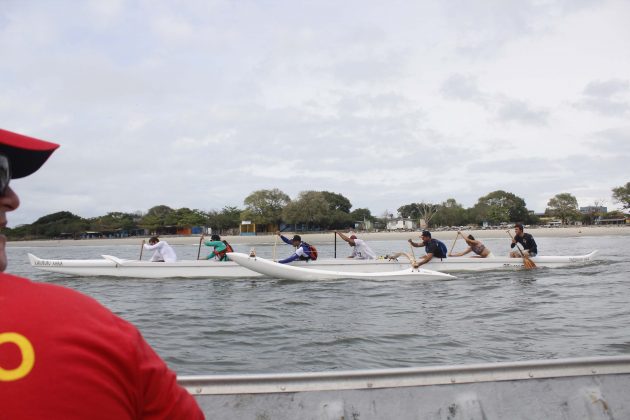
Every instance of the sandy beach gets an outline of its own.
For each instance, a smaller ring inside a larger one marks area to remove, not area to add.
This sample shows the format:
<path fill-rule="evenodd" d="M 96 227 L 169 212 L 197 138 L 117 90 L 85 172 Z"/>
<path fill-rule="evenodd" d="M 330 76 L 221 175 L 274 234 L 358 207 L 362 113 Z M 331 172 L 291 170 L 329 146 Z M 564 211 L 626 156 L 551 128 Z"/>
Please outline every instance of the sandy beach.
<path fill-rule="evenodd" d="M 630 226 L 617 226 L 592 226 L 549 228 L 534 228 L 526 229 L 526 232 L 530 233 L 535 237 L 578 237 L 583 236 L 630 235 Z M 61 245 L 68 246 L 91 246 L 124 244 L 129 245 L 138 244 L 147 237 L 131 237 L 129 238 L 65 240 L 10 241 L 6 245 L 10 247 L 48 247 Z M 367 241 L 374 240 L 396 240 L 405 241 L 410 238 L 418 240 L 420 232 L 390 232 L 356 232 L 358 237 Z M 253 236 L 225 236 L 221 238 L 233 244 L 255 244 L 274 243 L 275 239 L 273 234 Z M 300 234 L 303 240 L 312 244 L 325 243 L 331 243 L 335 240 L 332 232 L 316 233 Z M 488 238 L 507 237 L 506 230 L 470 230 L 465 232 L 472 235 L 481 240 Z M 161 238 L 174 245 L 199 244 L 199 236 L 165 236 Z M 454 240 L 457 231 L 432 231 L 433 237 L 444 240 Z M 292 232 L 284 232 L 284 236 L 293 236 Z M 336 241 L 343 241 L 338 237 Z M 513 229 L 509 232 L 514 233 Z"/>

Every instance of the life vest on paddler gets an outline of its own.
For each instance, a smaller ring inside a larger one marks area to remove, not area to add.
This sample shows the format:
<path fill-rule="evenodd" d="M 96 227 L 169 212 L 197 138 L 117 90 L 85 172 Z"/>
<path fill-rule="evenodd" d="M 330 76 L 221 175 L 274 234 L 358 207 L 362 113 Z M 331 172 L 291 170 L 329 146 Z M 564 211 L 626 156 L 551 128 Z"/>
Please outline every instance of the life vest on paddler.
<path fill-rule="evenodd" d="M 317 260 L 318 256 L 318 252 L 316 248 L 313 246 L 305 242 L 302 243 L 305 245 L 306 245 L 308 255 L 311 260 Z"/>
<path fill-rule="evenodd" d="M 215 254 L 218 259 L 218 260 L 223 261 L 227 260 L 227 255 L 225 255 L 229 252 L 234 252 L 233 248 L 231 246 L 227 241 L 223 240 L 222 241 L 226 247 L 225 249 L 221 251 L 216 251 L 215 249 Z"/>

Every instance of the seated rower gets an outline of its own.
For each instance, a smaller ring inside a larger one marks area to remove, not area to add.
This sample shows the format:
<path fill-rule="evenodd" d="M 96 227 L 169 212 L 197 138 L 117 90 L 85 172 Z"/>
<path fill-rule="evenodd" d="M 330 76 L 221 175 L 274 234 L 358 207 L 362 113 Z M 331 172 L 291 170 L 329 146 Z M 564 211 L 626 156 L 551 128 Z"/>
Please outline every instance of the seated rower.
<path fill-rule="evenodd" d="M 176 262 L 177 260 L 176 254 L 172 247 L 165 241 L 160 241 L 157 236 L 154 236 L 149 239 L 149 244 L 144 244 L 143 240 L 143 249 L 151 251 L 155 251 L 153 255 L 150 260 L 152 262 Z"/>
<path fill-rule="evenodd" d="M 221 240 L 220 236 L 216 234 L 211 234 L 211 241 L 205 241 L 204 244 L 206 246 L 213 247 L 213 251 L 207 255 L 206 259 L 209 260 L 215 258 L 220 261 L 230 261 L 226 254 L 229 252 L 234 252 L 231 246 L 225 240 Z"/>
<path fill-rule="evenodd" d="M 449 252 L 448 256 L 453 256 L 457 257 L 465 255 L 471 252 L 477 254 L 473 258 L 477 257 L 484 258 L 491 257 L 495 256 L 492 253 L 481 241 L 477 240 L 470 233 L 468 236 L 464 236 L 459 230 L 457 234 L 462 236 L 462 238 L 467 242 L 468 248 L 462 252 L 456 253 Z"/>
<path fill-rule="evenodd" d="M 524 233 L 524 226 L 520 223 L 516 223 L 514 228 L 515 234 L 510 245 L 511 248 L 517 247 L 517 251 L 510 252 L 509 257 L 516 258 L 524 256 L 527 257 L 535 257 L 537 254 L 537 245 L 532 235 L 528 233 Z M 517 244 L 519 244 L 523 247 L 522 251 Z"/>
<path fill-rule="evenodd" d="M 421 236 L 422 242 L 418 243 L 415 242 L 410 239 L 407 241 L 414 247 L 425 247 L 425 251 L 426 255 L 419 261 L 414 262 L 412 267 L 416 268 L 431 261 L 434 257 L 438 258 L 443 259 L 447 257 L 447 249 L 444 243 L 438 240 L 431 237 L 431 233 L 427 230 L 423 230 Z"/>
<path fill-rule="evenodd" d="M 317 259 L 317 250 L 311 245 L 305 242 L 301 239 L 300 235 L 295 235 L 291 240 L 281 234 L 278 230 L 276 233 L 281 239 L 284 243 L 295 246 L 295 252 L 290 256 L 284 259 L 278 261 L 278 263 L 285 264 L 298 260 L 304 261 L 315 260 Z"/>

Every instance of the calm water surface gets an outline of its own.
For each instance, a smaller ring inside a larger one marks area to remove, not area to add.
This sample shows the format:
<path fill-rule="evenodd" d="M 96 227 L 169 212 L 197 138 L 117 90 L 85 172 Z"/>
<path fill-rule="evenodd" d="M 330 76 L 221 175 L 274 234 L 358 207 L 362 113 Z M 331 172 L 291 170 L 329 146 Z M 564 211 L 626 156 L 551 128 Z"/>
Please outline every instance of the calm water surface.
<path fill-rule="evenodd" d="M 600 249 L 597 263 L 575 268 L 459 273 L 456 280 L 419 282 L 407 281 L 376 282 L 355 280 L 299 282 L 272 279 L 202 280 L 171 279 L 165 280 L 74 277 L 43 272 L 30 267 L 26 254 L 30 252 L 42 258 L 100 258 L 101 253 L 137 259 L 140 246 L 71 246 L 72 242 L 61 242 L 58 247 L 9 247 L 10 266 L 7 271 L 39 281 L 63 285 L 90 295 L 138 327 L 149 342 L 178 374 L 270 373 L 385 368 L 574 357 L 630 354 L 630 235 L 570 238 L 537 238 L 541 255 L 577 255 Z M 378 254 L 409 250 L 404 241 L 373 241 L 369 243 Z M 509 240 L 494 239 L 483 240 L 498 256 L 508 252 Z M 175 246 L 179 258 L 196 259 L 197 245 Z M 256 244 L 257 255 L 271 257 L 274 246 Z M 333 256 L 333 244 L 316 244 L 322 257 Z M 350 248 L 343 242 L 336 250 L 339 257 L 347 255 Z M 277 256 L 291 254 L 290 246 L 278 245 Z M 253 246 L 236 244 L 235 251 L 246 252 Z"/>

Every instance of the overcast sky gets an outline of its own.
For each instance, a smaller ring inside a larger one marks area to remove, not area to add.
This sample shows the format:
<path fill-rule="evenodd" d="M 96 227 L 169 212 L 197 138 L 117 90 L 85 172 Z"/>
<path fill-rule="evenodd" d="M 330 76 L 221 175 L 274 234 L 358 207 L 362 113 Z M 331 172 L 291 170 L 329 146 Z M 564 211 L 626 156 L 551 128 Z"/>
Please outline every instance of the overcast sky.
<path fill-rule="evenodd" d="M 421 1 L 294 1 L 238 0 L 140 1 L 0 0 L 0 127 L 62 144 L 41 170 L 32 176 L 12 183 L 23 201 L 20 209 L 9 216 L 9 227 L 32 222 L 47 214 L 65 210 L 86 218 L 114 211 L 143 212 L 156 205 L 211 210 L 233 205 L 243 209 L 243 201 L 253 190 L 278 188 L 294 199 L 303 190 L 325 190 L 345 195 L 355 208 L 368 208 L 376 217 L 414 202 L 440 203 L 451 197 L 470 208 L 480 197 L 500 188 L 523 198 L 530 210 L 544 211 L 548 200 L 559 193 L 572 193 L 582 207 L 599 201 L 613 210 L 611 189 L 630 182 L 630 1 L 567 0 Z"/>

